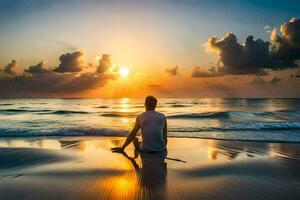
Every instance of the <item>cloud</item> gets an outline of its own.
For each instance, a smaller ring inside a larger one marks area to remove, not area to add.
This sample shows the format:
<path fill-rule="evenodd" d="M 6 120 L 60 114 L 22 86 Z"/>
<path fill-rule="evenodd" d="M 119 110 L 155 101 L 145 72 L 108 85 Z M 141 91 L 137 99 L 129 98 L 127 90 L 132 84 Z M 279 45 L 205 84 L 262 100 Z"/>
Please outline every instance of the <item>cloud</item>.
<path fill-rule="evenodd" d="M 176 65 L 176 66 L 168 68 L 165 69 L 165 73 L 169 74 L 171 76 L 176 76 L 178 74 L 179 66 Z"/>
<path fill-rule="evenodd" d="M 41 41 L 46 42 L 51 44 L 55 44 L 55 45 L 59 46 L 60 49 L 65 49 L 71 51 L 76 51 L 78 48 L 73 44 L 67 41 L 62 40 L 46 39 L 41 39 Z"/>
<path fill-rule="evenodd" d="M 42 61 L 35 65 L 32 65 L 25 69 L 23 74 L 19 75 L 14 71 L 16 64 L 15 60 L 8 64 L 1 73 L 8 74 L 10 76 L 0 76 L 0 97 L 66 97 L 76 95 L 80 95 L 82 92 L 95 89 L 103 86 L 110 80 L 115 80 L 117 77 L 115 73 L 97 73 L 96 68 L 90 72 L 82 71 L 84 67 L 88 66 L 84 60 L 83 55 L 84 55 L 82 50 L 71 53 L 67 53 L 60 56 L 60 65 L 54 70 L 45 67 L 45 62 Z"/>
<path fill-rule="evenodd" d="M 217 69 L 214 67 L 212 67 L 206 71 L 202 70 L 201 70 L 199 66 L 197 66 L 192 69 L 191 77 L 215 77 L 224 75 L 222 71 L 218 69 Z"/>
<path fill-rule="evenodd" d="M 300 20 L 293 18 L 287 23 L 281 25 L 280 31 L 282 36 L 277 35 L 276 30 L 273 30 L 271 34 L 271 43 L 260 39 L 255 39 L 250 34 L 247 38 L 244 44 L 240 44 L 235 34 L 229 32 L 222 38 L 213 37 L 209 38 L 207 43 L 205 45 L 206 51 L 216 53 L 219 57 L 219 61 L 222 65 L 218 70 L 225 74 L 235 74 L 239 75 L 244 74 L 259 74 L 263 72 L 261 71 L 266 69 L 277 70 L 283 70 L 290 68 L 297 67 L 296 60 L 300 59 Z M 213 76 L 209 74 L 206 76 Z"/>
<path fill-rule="evenodd" d="M 269 81 L 267 81 L 259 77 L 254 78 L 250 83 L 252 85 L 259 85 L 274 84 L 279 82 L 283 79 L 281 79 L 276 76 L 274 77 Z"/>
<path fill-rule="evenodd" d="M 53 70 L 56 72 L 62 73 L 69 72 L 78 72 L 82 70 L 83 68 L 87 66 L 87 65 L 84 59 L 84 51 L 82 50 L 77 50 L 76 52 L 63 54 L 59 57 L 60 63 L 58 67 Z"/>
<path fill-rule="evenodd" d="M 5 66 L 2 71 L 4 74 L 9 75 L 15 75 L 16 73 L 15 69 L 17 65 L 17 64 L 16 60 L 13 60 Z"/>
<path fill-rule="evenodd" d="M 267 83 L 264 79 L 257 77 L 253 79 L 250 83 L 252 85 L 263 85 Z"/>
<path fill-rule="evenodd" d="M 101 59 L 99 61 L 99 66 L 97 68 L 97 72 L 100 73 L 106 72 L 111 66 L 112 68 L 112 62 L 111 55 L 107 54 L 103 54 Z"/>
<path fill-rule="evenodd" d="M 265 76 L 270 75 L 269 71 L 265 70 L 266 69 L 261 69 L 260 71 L 256 73 L 256 76 Z"/>
<path fill-rule="evenodd" d="M 50 72 L 48 73 L 34 73 L 30 75 L 23 74 L 11 77 L 2 77 L 0 80 L 0 97 L 37 97 L 41 96 L 42 97 L 46 96 L 47 97 L 67 96 L 73 94 L 78 94 L 81 92 L 103 86 L 107 83 L 108 80 L 113 79 L 112 75 L 91 73 L 84 73 L 79 75 L 71 73 L 64 73 Z"/>
<path fill-rule="evenodd" d="M 267 33 L 271 33 L 272 29 L 269 25 L 266 25 L 264 28 L 264 29 Z"/>
<path fill-rule="evenodd" d="M 278 60 L 280 65 L 291 66 L 297 66 L 297 65 L 295 61 L 300 59 L 300 20 L 298 20 L 294 17 L 288 22 L 283 24 L 280 28 L 281 36 L 277 34 L 276 29 L 273 30 L 271 36 L 271 40 L 274 44 L 273 53 L 274 59 Z"/>
<path fill-rule="evenodd" d="M 49 69 L 47 69 L 44 67 L 46 62 L 44 61 L 39 62 L 38 64 L 30 66 L 29 68 L 24 70 L 24 72 L 35 74 L 33 73 L 47 73 L 53 70 Z"/>
<path fill-rule="evenodd" d="M 269 82 L 272 84 L 274 84 L 282 80 L 276 76 Z"/>
<path fill-rule="evenodd" d="M 226 74 L 252 74 L 259 73 L 260 69 L 264 68 L 268 66 L 269 60 L 269 42 L 265 42 L 260 39 L 254 40 L 253 36 L 248 36 L 244 45 L 238 43 L 237 38 L 233 33 L 227 33 L 223 38 L 219 39 L 215 37 L 211 37 L 206 44 L 207 50 L 212 51 L 218 53 L 220 61 L 224 66 L 220 69 Z"/>

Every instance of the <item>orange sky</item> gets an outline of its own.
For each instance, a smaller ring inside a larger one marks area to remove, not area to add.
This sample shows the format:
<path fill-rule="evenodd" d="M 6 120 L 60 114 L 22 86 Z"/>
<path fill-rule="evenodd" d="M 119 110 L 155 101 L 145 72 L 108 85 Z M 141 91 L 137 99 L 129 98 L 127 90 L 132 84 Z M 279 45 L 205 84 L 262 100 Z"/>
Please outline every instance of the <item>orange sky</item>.
<path fill-rule="evenodd" d="M 121 1 L 51 1 L 46 0 L 38 2 L 32 1 L 0 2 L 0 44 L 0 97 L 143 97 L 149 94 L 165 97 L 300 97 L 298 86 L 300 82 L 300 68 L 289 69 L 299 63 L 299 23 L 299 5 L 295 5 L 293 0 L 280 1 L 247 1 L 220 3 L 212 1 L 140 1 L 125 0 Z M 99 70 L 99 61 L 105 53 L 112 56 L 111 64 L 120 67 L 126 67 L 130 72 L 126 78 L 115 74 L 107 74 L 107 68 Z M 276 31 L 275 37 L 270 38 L 271 33 Z M 288 55 L 279 55 L 283 53 L 289 51 Z M 82 54 L 76 55 L 81 48 Z M 214 50 L 207 53 L 207 48 Z M 265 76 L 259 76 L 263 71 Z M 275 46 L 276 51 L 271 51 Z"/>

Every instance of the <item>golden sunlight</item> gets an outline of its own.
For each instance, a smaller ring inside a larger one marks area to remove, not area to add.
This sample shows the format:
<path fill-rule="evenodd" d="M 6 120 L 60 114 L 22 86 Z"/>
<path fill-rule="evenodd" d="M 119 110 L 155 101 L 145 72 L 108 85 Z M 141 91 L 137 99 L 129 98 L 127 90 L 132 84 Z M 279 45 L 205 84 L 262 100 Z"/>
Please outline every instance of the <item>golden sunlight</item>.
<path fill-rule="evenodd" d="M 129 74 L 129 69 L 126 67 L 121 67 L 119 71 L 120 76 L 124 78 L 128 76 Z"/>

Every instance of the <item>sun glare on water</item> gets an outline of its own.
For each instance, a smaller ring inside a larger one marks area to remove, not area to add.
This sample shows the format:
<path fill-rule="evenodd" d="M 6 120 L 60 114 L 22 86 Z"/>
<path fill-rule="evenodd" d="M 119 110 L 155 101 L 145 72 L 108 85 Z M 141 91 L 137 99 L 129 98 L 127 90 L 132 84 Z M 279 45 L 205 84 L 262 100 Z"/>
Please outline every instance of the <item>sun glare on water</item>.
<path fill-rule="evenodd" d="M 124 78 L 128 76 L 129 74 L 129 69 L 126 67 L 121 67 L 119 72 L 120 76 Z"/>

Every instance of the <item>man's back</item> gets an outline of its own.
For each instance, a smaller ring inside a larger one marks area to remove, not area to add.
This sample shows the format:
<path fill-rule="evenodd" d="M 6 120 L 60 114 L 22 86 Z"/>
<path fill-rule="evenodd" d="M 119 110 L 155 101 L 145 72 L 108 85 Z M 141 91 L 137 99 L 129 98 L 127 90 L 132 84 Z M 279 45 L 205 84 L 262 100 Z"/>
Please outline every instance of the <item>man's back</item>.
<path fill-rule="evenodd" d="M 141 147 L 143 151 L 161 151 L 165 149 L 165 143 L 163 135 L 163 132 L 166 120 L 165 116 L 161 113 L 154 111 L 148 111 L 144 112 L 138 116 L 138 122 L 142 132 L 142 138 L 143 140 L 141 144 L 142 145 Z"/>
<path fill-rule="evenodd" d="M 165 116 L 161 113 L 155 111 L 157 103 L 157 99 L 153 96 L 147 96 L 145 99 L 145 110 L 147 111 L 137 116 L 136 121 L 133 127 L 122 146 L 113 148 L 111 149 L 115 152 L 124 152 L 124 150 L 132 141 L 137 149 L 148 152 L 153 151 L 162 151 L 166 150 L 167 140 L 167 121 Z M 142 139 L 143 139 L 141 143 L 138 142 L 136 135 L 140 128 L 141 129 L 142 135 Z"/>

